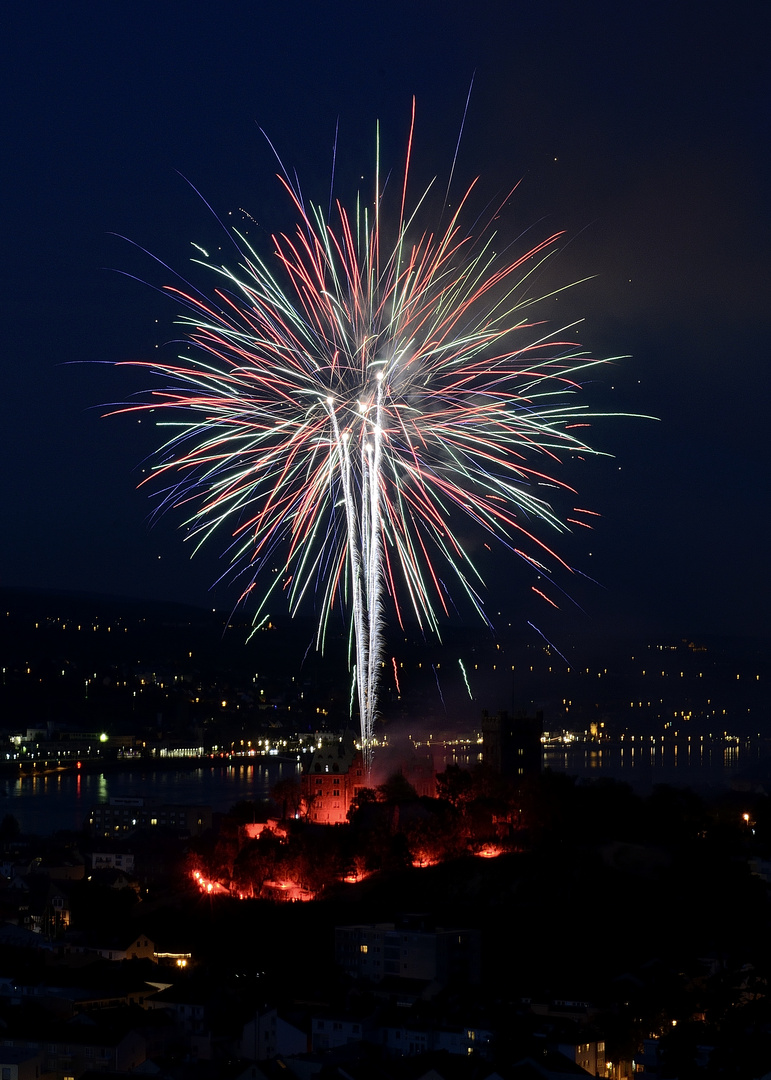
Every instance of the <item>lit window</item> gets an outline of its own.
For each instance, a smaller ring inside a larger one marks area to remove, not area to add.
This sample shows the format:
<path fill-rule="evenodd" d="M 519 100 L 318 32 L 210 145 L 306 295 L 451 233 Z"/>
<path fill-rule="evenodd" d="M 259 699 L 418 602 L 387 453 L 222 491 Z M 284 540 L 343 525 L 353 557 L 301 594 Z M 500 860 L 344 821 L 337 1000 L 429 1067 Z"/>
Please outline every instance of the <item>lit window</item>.
<path fill-rule="evenodd" d="M 360 952 L 366 954 L 368 951 L 368 945 L 364 944 L 360 944 Z"/>

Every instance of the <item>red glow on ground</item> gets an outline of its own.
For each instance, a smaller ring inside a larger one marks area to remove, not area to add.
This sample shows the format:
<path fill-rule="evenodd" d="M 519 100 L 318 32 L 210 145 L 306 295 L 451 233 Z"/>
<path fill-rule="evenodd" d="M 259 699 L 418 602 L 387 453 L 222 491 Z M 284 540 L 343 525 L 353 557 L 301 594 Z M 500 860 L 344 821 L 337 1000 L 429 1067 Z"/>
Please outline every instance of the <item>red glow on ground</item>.
<path fill-rule="evenodd" d="M 204 894 L 209 895 L 223 895 L 228 893 L 228 889 L 220 883 L 207 878 L 199 871 L 192 871 L 192 877 L 200 891 Z"/>
<path fill-rule="evenodd" d="M 266 823 L 248 823 L 241 826 L 246 836 L 250 839 L 256 839 L 265 831 L 271 831 L 270 826 Z"/>
<path fill-rule="evenodd" d="M 304 888 L 296 882 L 288 879 L 264 881 L 261 889 L 229 887 L 225 884 L 208 878 L 199 870 L 191 871 L 191 876 L 197 888 L 202 894 L 210 896 L 220 896 L 227 895 L 242 900 L 253 899 L 259 895 L 275 900 L 297 902 L 305 902 L 315 899 L 315 893 L 308 889 Z"/>
<path fill-rule="evenodd" d="M 358 872 L 352 872 L 343 876 L 343 882 L 351 884 L 355 884 L 360 882 L 371 876 L 372 871 L 360 871 Z"/>
<path fill-rule="evenodd" d="M 285 879 L 275 881 L 264 881 L 262 896 L 268 895 L 272 899 L 296 902 L 306 902 L 315 899 L 315 894 L 310 890 L 303 888 L 295 882 Z"/>
<path fill-rule="evenodd" d="M 476 852 L 476 856 L 484 858 L 494 858 L 499 856 L 504 853 L 504 849 L 496 845 L 485 845 Z"/>

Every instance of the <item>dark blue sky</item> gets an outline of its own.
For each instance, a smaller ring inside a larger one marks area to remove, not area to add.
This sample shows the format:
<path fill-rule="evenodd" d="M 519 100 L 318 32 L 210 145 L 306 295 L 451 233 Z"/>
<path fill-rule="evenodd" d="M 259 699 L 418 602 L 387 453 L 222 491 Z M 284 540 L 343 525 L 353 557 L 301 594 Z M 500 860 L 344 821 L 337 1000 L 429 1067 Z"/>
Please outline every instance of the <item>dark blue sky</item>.
<path fill-rule="evenodd" d="M 378 5 L 359 2 L 156 3 L 28 3 L 5 10 L 0 71 L 3 87 L 2 158 L 4 286 L 1 583 L 209 603 L 208 586 L 220 570 L 215 550 L 190 563 L 174 520 L 149 529 L 147 497 L 136 489 L 137 467 L 156 442 L 150 424 L 99 419 L 101 403 L 121 400 L 140 386 L 137 375 L 110 367 L 114 361 L 149 358 L 171 332 L 173 304 L 109 268 L 140 274 L 159 287 L 171 277 L 111 234 L 126 236 L 186 273 L 192 242 L 215 243 L 217 225 L 184 176 L 222 216 L 243 207 L 257 220 L 270 255 L 269 232 L 293 224 L 262 127 L 313 198 L 326 201 L 335 128 L 339 117 L 338 188 L 344 198 L 372 176 L 375 121 L 381 120 L 384 161 L 398 170 L 404 156 L 412 95 L 417 97 L 415 178 L 447 177 L 471 76 L 476 78 L 455 176 L 463 183 L 478 175 L 490 198 L 522 179 L 501 233 L 506 240 L 565 229 L 568 240 L 552 271 L 556 283 L 596 275 L 543 310 L 549 320 L 586 318 L 579 337 L 596 355 L 632 354 L 589 393 L 600 407 L 656 415 L 661 422 L 602 421 L 593 442 L 616 456 L 575 477 L 585 503 L 604 515 L 590 546 L 577 538 L 568 553 L 603 586 L 576 586 L 583 617 L 534 609 L 520 565 L 495 565 L 495 607 L 504 623 L 539 619 L 552 637 L 577 630 L 641 626 L 679 636 L 705 633 L 766 634 L 769 605 L 768 534 L 769 84 L 762 3 L 705 4 L 416 0 Z M 232 603 L 236 590 L 217 589 L 215 602 Z"/>

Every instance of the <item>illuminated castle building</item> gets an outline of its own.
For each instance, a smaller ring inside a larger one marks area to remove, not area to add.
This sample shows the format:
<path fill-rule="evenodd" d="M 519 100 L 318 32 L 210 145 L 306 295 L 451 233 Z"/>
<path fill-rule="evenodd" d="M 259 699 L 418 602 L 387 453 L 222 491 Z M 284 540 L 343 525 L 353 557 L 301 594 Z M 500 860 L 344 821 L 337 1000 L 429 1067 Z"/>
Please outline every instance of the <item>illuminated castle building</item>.
<path fill-rule="evenodd" d="M 493 716 L 484 711 L 482 719 L 483 747 L 483 759 L 486 765 L 506 776 L 521 778 L 539 773 L 541 769 L 542 755 L 541 737 L 543 729 L 543 712 L 539 710 L 533 718 L 521 713 L 511 718 L 506 711 Z"/>
<path fill-rule="evenodd" d="M 356 749 L 352 736 L 347 736 L 333 743 L 324 744 L 315 750 L 308 767 L 301 777 L 302 792 L 307 807 L 308 821 L 321 824 L 341 824 L 346 822 L 348 810 L 357 791 L 365 785 L 363 758 L 361 752 Z"/>

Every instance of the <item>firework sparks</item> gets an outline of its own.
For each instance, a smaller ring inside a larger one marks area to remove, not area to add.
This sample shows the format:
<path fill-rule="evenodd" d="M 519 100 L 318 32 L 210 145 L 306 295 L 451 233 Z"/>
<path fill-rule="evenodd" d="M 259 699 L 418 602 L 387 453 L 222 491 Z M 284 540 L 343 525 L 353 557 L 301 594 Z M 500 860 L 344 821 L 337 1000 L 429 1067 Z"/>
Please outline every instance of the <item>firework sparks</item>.
<path fill-rule="evenodd" d="M 462 674 L 465 686 L 467 690 L 470 699 L 473 700 L 473 696 L 465 667 L 461 658 L 459 658 L 458 661 Z"/>
<path fill-rule="evenodd" d="M 247 576 L 242 601 L 267 577 L 271 583 L 261 591 L 254 626 L 265 620 L 276 591 L 285 591 L 292 614 L 312 599 L 317 609 L 320 648 L 336 604 L 350 612 L 352 662 L 366 768 L 371 761 L 387 609 L 402 623 L 408 610 L 423 628 L 438 633 L 449 602 L 441 567 L 483 619 L 482 580 L 458 525 L 471 523 L 487 540 L 497 539 L 543 577 L 556 564 L 571 569 L 539 535 L 538 524 L 558 534 L 570 528 L 541 492 L 571 489 L 553 473 L 563 458 L 594 452 L 577 432 L 591 415 L 575 396 L 586 371 L 595 364 L 572 343 L 536 329 L 523 312 L 536 300 L 526 292 L 535 272 L 554 249 L 557 233 L 510 262 L 494 254 L 492 232 L 472 236 L 460 224 L 474 184 L 437 233 L 417 226 L 423 194 L 412 212 L 407 207 L 411 131 L 397 215 L 389 232 L 378 167 L 373 202 L 350 213 L 338 201 L 331 214 L 308 203 L 287 173 L 279 177 L 299 216 L 295 235 L 273 235 L 275 273 L 239 231 L 232 233 L 240 265 L 234 270 L 199 260 L 220 278 L 211 300 L 175 286 L 167 290 L 185 309 L 180 320 L 193 351 L 174 362 L 139 363 L 167 382 L 141 402 L 115 411 L 155 410 L 171 430 L 150 478 L 162 482 L 162 508 L 192 507 L 186 522 L 196 547 L 219 531 L 229 532 L 232 563 Z"/>
<path fill-rule="evenodd" d="M 401 695 L 401 691 L 397 667 L 396 658 L 392 656 L 392 663 L 394 675 L 394 679 L 397 692 L 398 695 Z"/>
<path fill-rule="evenodd" d="M 440 683 L 439 678 L 438 671 L 436 666 L 432 664 L 432 668 L 435 678 L 437 688 L 442 705 L 445 712 L 447 711 L 444 697 Z"/>

